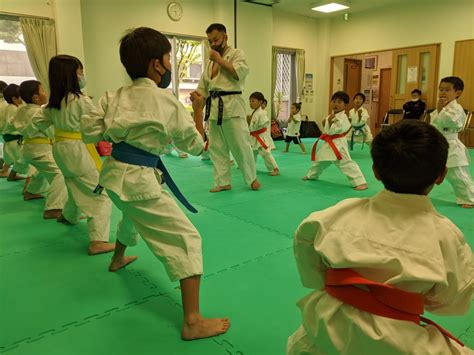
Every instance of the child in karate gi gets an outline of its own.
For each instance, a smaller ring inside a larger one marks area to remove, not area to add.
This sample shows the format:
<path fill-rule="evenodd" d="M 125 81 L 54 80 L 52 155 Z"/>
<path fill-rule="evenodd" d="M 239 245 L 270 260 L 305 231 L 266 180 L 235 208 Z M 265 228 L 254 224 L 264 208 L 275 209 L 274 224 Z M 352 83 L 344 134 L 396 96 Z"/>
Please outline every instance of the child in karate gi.
<path fill-rule="evenodd" d="M 301 108 L 301 103 L 293 103 L 291 106 L 290 116 L 288 120 L 288 125 L 285 139 L 286 145 L 285 149 L 282 151 L 285 153 L 289 151 L 290 143 L 292 142 L 299 145 L 303 154 L 306 154 L 306 150 L 304 145 L 301 141 L 299 137 L 300 136 L 301 118 L 300 112 Z"/>
<path fill-rule="evenodd" d="M 468 312 L 473 292 L 473 270 L 472 252 L 461 231 L 448 219 L 435 210 L 428 195 L 435 184 L 441 184 L 446 174 L 448 144 L 442 134 L 429 124 L 416 120 L 402 120 L 381 131 L 374 139 L 371 147 L 374 175 L 386 187 L 373 197 L 347 199 L 327 209 L 310 214 L 298 227 L 294 240 L 294 254 L 303 286 L 314 290 L 298 302 L 302 315 L 302 324 L 288 340 L 287 354 L 340 354 L 344 355 L 365 354 L 393 355 L 398 354 L 472 354 L 472 350 L 468 349 L 444 331 L 433 325 L 430 320 L 420 317 L 424 310 L 441 315 L 462 315 Z"/>
<path fill-rule="evenodd" d="M 48 102 L 48 97 L 43 87 L 39 81 L 34 80 L 30 80 L 21 83 L 20 88 L 20 94 L 22 99 L 26 104 L 18 109 L 16 116 L 13 121 L 13 125 L 23 136 L 23 161 L 31 165 L 37 169 L 40 179 L 47 187 L 47 192 L 44 209 L 44 219 L 56 219 L 60 217 L 62 210 L 67 199 L 67 191 L 63 176 L 56 163 L 53 158 L 52 147 L 54 136 L 54 130 L 52 126 L 45 131 L 39 130 L 35 132 L 31 131 L 27 134 L 26 129 L 29 125 L 36 114 L 41 112 L 41 106 Z"/>
<path fill-rule="evenodd" d="M 278 166 L 271 152 L 271 147 L 274 146 L 268 127 L 269 120 L 265 111 L 261 108 L 264 98 L 263 94 L 259 92 L 255 92 L 250 95 L 249 100 L 250 107 L 253 111 L 250 117 L 250 122 L 249 127 L 251 139 L 251 143 L 254 154 L 255 162 L 258 155 L 262 156 L 270 176 L 276 176 L 280 174 Z"/>
<path fill-rule="evenodd" d="M 317 180 L 325 169 L 334 163 L 349 180 L 355 190 L 363 190 L 367 189 L 366 181 L 357 163 L 351 159 L 349 152 L 346 136 L 351 127 L 350 123 L 345 112 L 345 108 L 349 101 L 349 97 L 345 92 L 339 91 L 332 95 L 331 102 L 333 113 L 323 120 L 323 133 L 315 143 L 313 147 L 311 159 L 313 160 L 312 166 L 303 180 Z M 320 140 L 324 141 L 316 156 L 316 148 Z"/>
<path fill-rule="evenodd" d="M 124 256 L 126 248 L 137 243 L 138 231 L 150 249 L 164 265 L 170 279 L 180 281 L 184 313 L 182 338 L 188 340 L 214 336 L 226 332 L 230 325 L 227 318 L 206 319 L 202 317 L 199 308 L 199 289 L 201 276 L 203 272 L 202 262 L 201 239 L 199 233 L 168 192 L 161 187 L 164 181 L 182 203 L 187 203 L 183 196 L 179 196 L 170 176 L 159 158 L 161 150 L 171 139 L 178 148 L 193 155 L 200 155 L 204 147 L 202 120 L 203 99 L 198 97 L 193 98 L 194 121 L 190 114 L 174 96 L 166 90 L 171 81 L 170 44 L 166 37 L 154 29 L 141 27 L 129 32 L 120 41 L 120 59 L 133 83 L 114 92 L 109 92 L 102 98 L 98 112 L 91 112 L 83 118 L 83 133 L 88 141 L 107 140 L 113 142 L 112 155 L 105 161 L 100 178 L 100 185 L 105 187 L 114 204 L 122 211 L 123 217 L 118 230 L 116 249 L 108 270 L 115 271 L 125 266 L 137 258 Z M 188 202 L 187 209 L 193 210 Z"/>
<path fill-rule="evenodd" d="M 110 230 L 111 202 L 107 195 L 94 193 L 98 183 L 101 160 L 94 146 L 83 144 L 80 129 L 81 117 L 95 108 L 89 97 L 84 95 L 81 90 L 85 87 L 85 80 L 82 63 L 77 58 L 67 55 L 59 55 L 52 58 L 49 63 L 49 84 L 51 92 L 47 106 L 36 114 L 25 131 L 27 135 L 33 135 L 39 131 L 45 132 L 54 125 L 55 139 L 53 147 L 53 155 L 57 165 L 63 174 L 68 194 L 68 198 L 58 222 L 66 224 L 77 224 L 81 216 L 81 212 L 86 214 L 89 233 L 89 244 L 88 251 L 89 255 L 94 255 L 114 251 L 114 243 L 108 243 Z"/>
<path fill-rule="evenodd" d="M 369 124 L 369 115 L 367 110 L 363 106 L 366 99 L 364 93 L 356 93 L 353 98 L 354 107 L 349 112 L 349 119 L 351 123 L 352 129 L 350 136 L 349 134 L 351 145 L 351 149 L 353 149 L 353 145 L 355 141 L 360 141 L 364 142 L 368 144 L 373 140 Z M 359 138 L 362 136 L 362 139 Z"/>
<path fill-rule="evenodd" d="M 456 197 L 456 201 L 462 208 L 474 208 L 474 185 L 469 170 L 470 157 L 468 151 L 459 138 L 459 132 L 463 130 L 466 120 L 466 115 L 461 105 L 457 103 L 457 98 L 461 95 L 464 88 L 464 82 L 458 77 L 446 77 L 441 80 L 439 87 L 439 98 L 436 110 L 430 114 L 432 124 L 445 136 L 449 143 L 449 152 L 447 164 L 448 172 L 446 178 L 453 188 Z"/>

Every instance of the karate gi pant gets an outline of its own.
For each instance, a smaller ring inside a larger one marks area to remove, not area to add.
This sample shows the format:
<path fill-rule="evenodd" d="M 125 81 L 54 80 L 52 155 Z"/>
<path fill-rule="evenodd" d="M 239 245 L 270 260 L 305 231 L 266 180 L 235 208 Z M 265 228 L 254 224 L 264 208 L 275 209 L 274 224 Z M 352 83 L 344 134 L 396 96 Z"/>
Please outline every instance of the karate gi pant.
<path fill-rule="evenodd" d="M 266 149 L 262 147 L 259 147 L 258 150 L 254 150 L 253 153 L 254 153 L 254 157 L 255 163 L 259 154 L 264 160 L 265 165 L 268 171 L 271 172 L 278 168 L 278 166 L 269 148 Z"/>
<path fill-rule="evenodd" d="M 231 168 L 229 151 L 231 152 L 243 176 L 245 183 L 250 186 L 256 179 L 256 167 L 250 142 L 250 133 L 245 118 L 236 117 L 224 119 L 219 127 L 216 120 L 210 120 L 210 141 L 209 150 L 211 158 L 213 162 L 214 174 L 214 186 L 223 186 L 231 184 Z"/>
<path fill-rule="evenodd" d="M 69 141 L 56 142 L 53 147 L 53 155 L 56 162 L 63 175 L 67 189 L 68 197 L 63 209 L 62 213 L 66 220 L 73 224 L 78 223 L 82 211 L 87 217 L 87 221 L 90 241 L 101 241 L 106 242 L 109 240 L 110 228 L 110 221 L 112 204 L 106 193 L 98 194 L 92 193 L 99 183 L 99 174 L 93 161 L 84 143 L 78 140 L 67 140 Z"/>
<path fill-rule="evenodd" d="M 163 264 L 171 281 L 180 280 L 203 273 L 201 238 L 197 230 L 167 191 L 162 190 L 160 197 L 147 200 L 122 201 L 114 191 L 106 190 L 115 205 L 122 211 L 123 217 L 117 228 L 117 239 L 126 246 L 133 246 L 137 244 L 139 233 L 145 241 L 148 247 L 152 252 Z"/>
<path fill-rule="evenodd" d="M 458 167 L 449 167 L 446 178 L 453 188 L 456 198 L 456 202 L 459 204 L 465 204 L 474 205 L 474 184 L 470 175 L 469 170 L 469 166 L 462 166 Z"/>
<path fill-rule="evenodd" d="M 25 175 L 29 175 L 29 173 L 33 174 L 34 172 L 30 170 L 29 165 L 24 163 L 22 159 L 22 146 L 16 141 L 5 142 L 3 148 L 3 156 L 5 164 L 12 166 L 12 170 L 16 171 L 17 173 Z"/>
<path fill-rule="evenodd" d="M 53 157 L 52 150 L 52 146 L 48 144 L 25 144 L 23 147 L 23 158 L 25 162 L 36 168 L 39 174 L 38 179 L 43 186 L 44 184 L 46 193 L 44 210 L 63 209 L 65 203 L 67 199 L 67 191 L 64 178 Z M 32 186 L 33 182 L 31 182 L 27 189 L 28 192 L 32 193 Z"/>
<path fill-rule="evenodd" d="M 343 160 L 327 161 L 315 161 L 312 165 L 306 176 L 311 180 L 317 180 L 321 175 L 323 171 L 327 168 L 333 163 L 348 179 L 351 185 L 351 186 L 355 187 L 366 183 L 365 178 L 360 168 L 357 163 L 350 159 L 341 159 Z"/>

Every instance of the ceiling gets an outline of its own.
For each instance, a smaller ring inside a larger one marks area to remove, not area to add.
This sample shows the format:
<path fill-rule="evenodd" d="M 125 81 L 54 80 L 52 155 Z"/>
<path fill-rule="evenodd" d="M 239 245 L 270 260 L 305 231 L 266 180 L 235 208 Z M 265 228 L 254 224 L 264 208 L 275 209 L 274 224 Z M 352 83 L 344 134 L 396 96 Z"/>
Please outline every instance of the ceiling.
<path fill-rule="evenodd" d="M 335 0 L 330 1 L 320 0 L 279 0 L 278 4 L 273 4 L 273 8 L 286 12 L 288 12 L 315 18 L 329 18 L 341 16 L 345 13 L 350 13 L 350 14 L 363 12 L 386 7 L 391 7 L 401 5 L 406 6 L 410 6 L 415 0 L 339 0 L 341 1 Z M 310 9 L 313 7 L 322 4 L 328 3 L 334 1 L 351 7 L 347 10 L 343 10 L 328 14 L 317 12 Z M 266 4 L 275 2 L 275 0 L 252 0 L 248 2 L 258 2 Z M 430 0 L 433 1 L 440 1 L 438 0 Z"/>

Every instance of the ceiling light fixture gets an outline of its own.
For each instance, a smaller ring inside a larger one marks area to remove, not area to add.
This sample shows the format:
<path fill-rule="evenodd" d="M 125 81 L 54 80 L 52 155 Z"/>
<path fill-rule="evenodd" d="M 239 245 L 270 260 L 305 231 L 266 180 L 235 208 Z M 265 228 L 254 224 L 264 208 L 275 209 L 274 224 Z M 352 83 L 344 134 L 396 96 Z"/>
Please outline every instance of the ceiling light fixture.
<path fill-rule="evenodd" d="M 328 13 L 334 12 L 346 9 L 350 8 L 349 7 L 341 4 L 335 3 L 329 3 L 324 5 L 313 7 L 312 10 L 321 12 Z"/>

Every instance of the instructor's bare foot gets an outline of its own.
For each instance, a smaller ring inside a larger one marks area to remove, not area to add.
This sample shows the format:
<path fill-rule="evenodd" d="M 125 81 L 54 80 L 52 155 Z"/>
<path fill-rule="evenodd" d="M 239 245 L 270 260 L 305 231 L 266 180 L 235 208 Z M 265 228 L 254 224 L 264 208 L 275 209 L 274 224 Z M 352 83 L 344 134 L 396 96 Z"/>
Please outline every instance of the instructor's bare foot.
<path fill-rule="evenodd" d="M 231 190 L 231 185 L 226 185 L 222 186 L 216 186 L 210 189 L 210 192 L 213 193 L 229 190 Z"/>
<path fill-rule="evenodd" d="M 104 242 L 98 241 L 93 241 L 89 243 L 88 254 L 91 255 L 96 255 L 104 253 L 106 253 L 114 251 L 115 247 L 115 243 Z"/>
<path fill-rule="evenodd" d="M 202 338 L 206 338 L 216 336 L 225 333 L 229 329 L 230 325 L 230 321 L 226 318 L 212 318 L 206 319 L 199 316 L 194 319 L 186 321 L 183 325 L 182 334 L 182 340 L 193 340 Z"/>
<path fill-rule="evenodd" d="M 461 207 L 464 208 L 469 209 L 474 208 L 474 205 L 468 204 L 461 204 Z"/>
<path fill-rule="evenodd" d="M 136 256 L 124 256 L 119 258 L 113 257 L 108 269 L 110 272 L 114 272 L 124 267 L 138 259 L 138 257 Z"/>
<path fill-rule="evenodd" d="M 363 185 L 359 185 L 355 187 L 354 186 L 354 190 L 360 191 L 368 189 L 368 185 L 366 184 L 361 184 Z"/>
<path fill-rule="evenodd" d="M 258 180 L 254 180 L 256 181 L 252 182 L 251 187 L 252 190 L 259 190 L 261 186 L 260 182 Z"/>

